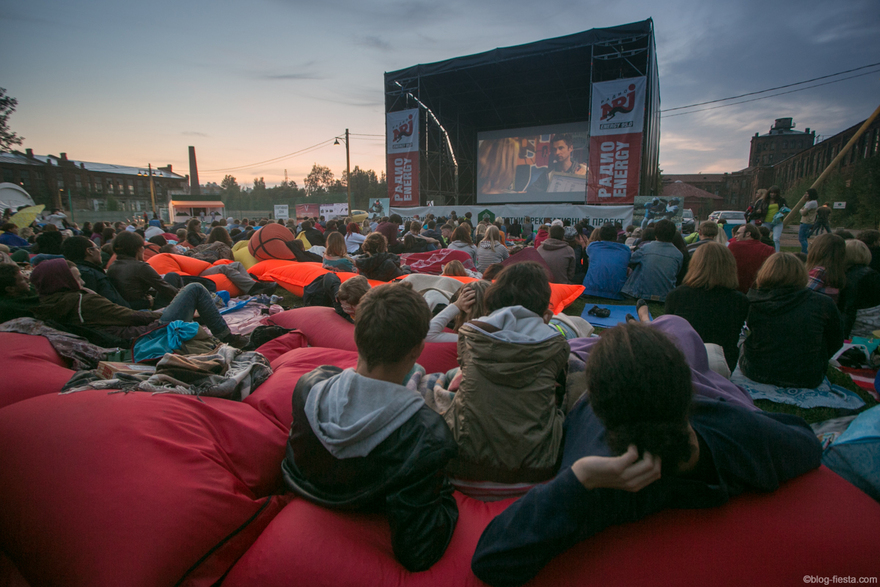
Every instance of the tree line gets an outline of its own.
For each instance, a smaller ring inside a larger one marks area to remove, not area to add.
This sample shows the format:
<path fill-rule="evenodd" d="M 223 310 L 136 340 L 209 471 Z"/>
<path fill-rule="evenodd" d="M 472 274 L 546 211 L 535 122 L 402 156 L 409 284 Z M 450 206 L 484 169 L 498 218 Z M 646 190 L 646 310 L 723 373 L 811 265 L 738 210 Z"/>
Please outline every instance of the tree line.
<path fill-rule="evenodd" d="M 267 187 L 263 177 L 255 178 L 251 187 L 241 187 L 234 176 L 226 175 L 220 184 L 222 200 L 227 207 L 236 210 L 260 210 L 269 208 L 275 204 L 287 204 L 292 206 L 298 203 L 334 203 L 347 201 L 348 176 L 345 172 L 337 179 L 329 168 L 315 163 L 311 171 L 303 180 L 303 184 L 300 188 L 294 180 L 286 180 L 273 187 Z M 356 166 L 351 172 L 351 185 L 352 205 L 353 209 L 367 209 L 372 200 L 387 197 L 387 188 L 385 172 L 378 176 L 374 170 L 363 170 Z"/>

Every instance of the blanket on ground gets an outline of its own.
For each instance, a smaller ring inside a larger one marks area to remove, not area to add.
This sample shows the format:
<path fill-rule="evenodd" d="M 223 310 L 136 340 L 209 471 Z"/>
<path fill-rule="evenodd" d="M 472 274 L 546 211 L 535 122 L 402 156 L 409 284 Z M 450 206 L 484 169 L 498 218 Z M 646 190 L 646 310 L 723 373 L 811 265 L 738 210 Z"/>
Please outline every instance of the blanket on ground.
<path fill-rule="evenodd" d="M 167 353 L 159 362 L 153 375 L 148 373 L 130 375 L 119 373 L 115 379 L 101 379 L 94 370 L 79 372 L 61 389 L 63 394 L 92 389 L 104 389 L 122 391 L 145 391 L 155 393 L 174 393 L 186 395 L 206 396 L 241 401 L 249 395 L 273 373 L 267 359 L 256 351 L 242 351 L 223 344 L 210 354 L 184 356 Z"/>
<path fill-rule="evenodd" d="M 816 388 L 785 388 L 756 382 L 747 378 L 737 366 L 730 379 L 731 382 L 747 391 L 753 400 L 764 399 L 774 402 L 798 406 L 806 409 L 820 407 L 825 407 L 841 409 L 858 409 L 865 405 L 863 400 L 855 393 L 837 385 L 832 385 L 827 378 Z"/>

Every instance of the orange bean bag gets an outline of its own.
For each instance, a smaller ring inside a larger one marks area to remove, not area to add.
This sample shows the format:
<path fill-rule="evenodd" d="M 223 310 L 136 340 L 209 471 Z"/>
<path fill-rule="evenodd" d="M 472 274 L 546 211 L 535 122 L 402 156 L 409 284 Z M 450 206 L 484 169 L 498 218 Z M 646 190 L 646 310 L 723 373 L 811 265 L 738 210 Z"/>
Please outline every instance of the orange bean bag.
<path fill-rule="evenodd" d="M 331 271 L 324 268 L 321 263 L 313 262 L 297 263 L 279 265 L 272 270 L 264 272 L 262 279 L 274 281 L 295 295 L 303 297 L 303 288 L 316 278 Z M 343 282 L 357 275 L 356 273 L 338 272 L 336 276 Z M 386 282 L 375 280 L 368 280 L 371 286 L 374 287 L 385 284 Z"/>
<path fill-rule="evenodd" d="M 293 233 L 285 227 L 276 223 L 272 223 L 265 226 L 256 231 L 249 241 L 248 246 L 249 253 L 255 258 L 259 260 L 276 259 L 291 260 L 295 260 L 295 257 L 287 245 L 288 242 L 295 240 Z"/>
<path fill-rule="evenodd" d="M 147 263 L 161 275 L 172 272 L 190 276 L 200 276 L 201 272 L 212 266 L 228 264 L 232 262 L 224 259 L 212 264 L 202 260 L 181 255 L 164 253 L 153 256 Z M 227 291 L 233 298 L 244 293 L 223 274 L 203 276 L 214 282 L 218 291 Z"/>
<path fill-rule="evenodd" d="M 550 308 L 554 314 L 562 313 L 564 309 L 572 303 L 582 294 L 585 289 L 583 285 L 561 284 L 550 283 L 551 295 Z M 461 276 L 447 276 L 462 282 L 463 283 L 469 283 L 477 280 L 476 278 Z"/>

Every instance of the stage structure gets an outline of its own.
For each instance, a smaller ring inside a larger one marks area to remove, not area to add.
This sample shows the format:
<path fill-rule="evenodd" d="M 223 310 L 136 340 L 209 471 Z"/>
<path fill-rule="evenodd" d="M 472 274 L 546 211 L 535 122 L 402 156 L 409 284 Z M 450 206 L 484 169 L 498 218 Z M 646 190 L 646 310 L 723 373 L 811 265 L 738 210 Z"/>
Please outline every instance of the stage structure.
<path fill-rule="evenodd" d="M 652 19 L 640 22 L 590 31 L 428 64 L 422 64 L 385 74 L 387 173 L 391 206 L 518 204 L 553 203 L 632 205 L 636 195 L 653 195 L 652 186 L 656 185 L 659 144 L 659 80 Z"/>

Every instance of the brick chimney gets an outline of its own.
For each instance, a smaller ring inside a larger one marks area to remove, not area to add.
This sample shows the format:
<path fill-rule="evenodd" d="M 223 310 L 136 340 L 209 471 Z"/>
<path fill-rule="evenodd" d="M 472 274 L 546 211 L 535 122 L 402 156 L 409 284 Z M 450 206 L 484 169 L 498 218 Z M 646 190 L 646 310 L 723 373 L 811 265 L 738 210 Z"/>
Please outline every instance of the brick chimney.
<path fill-rule="evenodd" d="M 33 153 L 33 149 L 29 148 L 27 148 L 26 151 L 26 155 L 27 157 L 32 159 L 34 158 Z"/>
<path fill-rule="evenodd" d="M 60 154 L 60 158 L 62 161 L 66 161 L 68 160 L 67 155 L 67 153 L 63 152 L 61 153 Z"/>
<path fill-rule="evenodd" d="M 190 177 L 190 195 L 200 195 L 200 187 L 199 183 L 196 159 L 195 150 L 194 146 L 189 146 L 189 155 Z"/>

